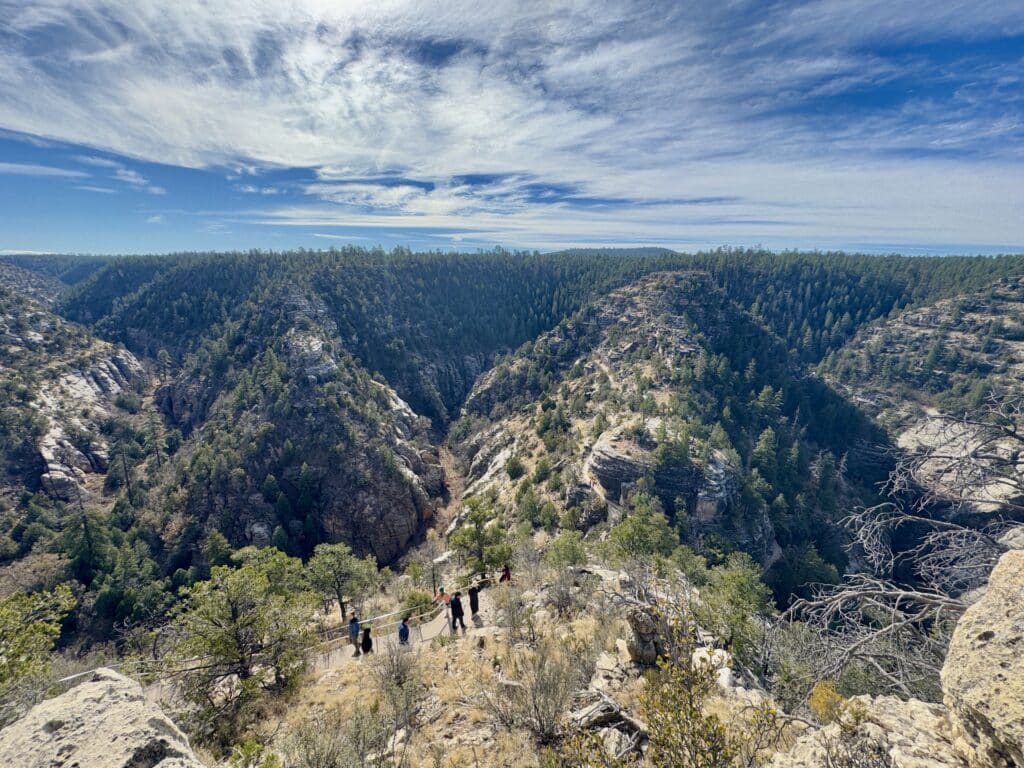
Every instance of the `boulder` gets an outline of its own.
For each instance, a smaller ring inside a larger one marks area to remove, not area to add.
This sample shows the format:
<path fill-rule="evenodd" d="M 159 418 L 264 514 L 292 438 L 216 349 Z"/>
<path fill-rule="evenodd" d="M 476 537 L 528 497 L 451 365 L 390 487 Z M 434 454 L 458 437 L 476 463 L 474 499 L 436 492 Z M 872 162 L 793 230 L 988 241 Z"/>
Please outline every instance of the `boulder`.
<path fill-rule="evenodd" d="M 659 657 L 665 653 L 662 629 L 657 620 L 645 611 L 638 609 L 631 609 L 627 615 L 627 619 L 634 636 L 627 641 L 627 647 L 630 658 L 635 663 L 647 666 L 652 666 L 656 664 Z"/>
<path fill-rule="evenodd" d="M 1018 525 L 1007 529 L 999 538 L 999 542 L 1010 549 L 1019 549 L 1024 550 L 1024 526 Z"/>
<path fill-rule="evenodd" d="M 191 750 L 186 736 L 156 707 L 146 701 L 142 688 L 138 683 L 109 669 L 100 669 L 86 682 L 61 695 L 38 704 L 23 717 L 0 732 L 0 765 L 22 768 L 204 768 Z"/>
<path fill-rule="evenodd" d="M 595 670 L 590 682 L 590 689 L 609 693 L 620 688 L 626 679 L 625 667 L 618 656 L 603 651 L 598 657 L 595 666 Z M 626 664 L 630 663 L 627 656 Z"/>
<path fill-rule="evenodd" d="M 836 723 L 804 732 L 788 750 L 776 754 L 770 764 L 771 768 L 822 768 L 835 765 L 866 766 L 884 766 L 894 768 L 967 768 L 974 765 L 958 754 L 955 744 L 956 740 L 945 707 L 916 700 L 904 701 L 894 697 L 873 697 L 861 696 L 851 700 L 856 716 L 847 718 L 845 728 Z"/>
<path fill-rule="evenodd" d="M 63 469 L 52 467 L 47 472 L 41 475 L 40 480 L 43 490 L 52 497 L 61 501 L 70 502 L 77 499 L 79 495 L 86 496 L 87 492 L 79 484 L 84 481 L 84 473 L 76 468 Z"/>
<path fill-rule="evenodd" d="M 1024 550 L 1012 550 L 1002 556 L 992 573 L 985 594 L 967 609 L 955 628 L 942 672 L 944 699 L 951 712 L 959 736 L 972 752 L 972 763 L 979 766 L 1024 765 Z"/>

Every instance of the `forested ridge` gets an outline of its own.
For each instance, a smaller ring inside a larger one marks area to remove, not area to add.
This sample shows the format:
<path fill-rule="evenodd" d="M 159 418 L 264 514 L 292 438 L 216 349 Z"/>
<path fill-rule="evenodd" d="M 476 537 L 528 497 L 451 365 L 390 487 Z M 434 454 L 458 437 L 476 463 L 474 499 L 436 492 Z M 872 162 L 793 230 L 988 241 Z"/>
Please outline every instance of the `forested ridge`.
<path fill-rule="evenodd" d="M 90 260 L 87 268 L 53 267 L 47 257 L 2 257 L 18 265 L 51 273 L 74 285 L 62 303 L 64 313 L 72 320 L 94 325 L 109 335 L 126 335 L 130 327 L 160 329 L 162 343 L 185 351 L 198 334 L 227 319 L 247 300 L 256 301 L 279 286 L 312 281 L 333 291 L 347 310 L 372 306 L 388 315 L 415 317 L 407 298 L 450 316 L 497 317 L 498 324 L 470 323 L 476 331 L 497 336 L 530 335 L 564 317 L 595 292 L 650 271 L 693 268 L 709 270 L 732 298 L 764 319 L 781 338 L 808 348 L 817 359 L 859 324 L 908 305 L 983 286 L 999 277 L 1024 273 L 1024 257 L 914 257 L 724 249 L 691 255 L 660 251 L 572 251 L 550 254 L 499 251 L 479 254 L 415 253 L 400 249 L 390 252 L 350 248 L 324 251 L 182 254 Z M 215 297 L 214 307 L 197 311 L 196 306 Z M 808 328 L 815 342 L 804 344 Z M 82 280 L 71 279 L 76 273 L 88 275 Z"/>

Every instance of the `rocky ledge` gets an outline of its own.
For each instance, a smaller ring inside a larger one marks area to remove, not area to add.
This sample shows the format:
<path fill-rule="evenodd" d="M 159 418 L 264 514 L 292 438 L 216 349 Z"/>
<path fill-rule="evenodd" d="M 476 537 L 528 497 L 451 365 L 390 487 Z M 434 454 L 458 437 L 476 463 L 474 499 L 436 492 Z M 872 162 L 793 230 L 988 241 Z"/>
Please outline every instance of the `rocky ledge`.
<path fill-rule="evenodd" d="M 969 608 L 957 624 L 942 672 L 944 704 L 930 704 L 915 700 L 904 701 L 891 697 L 857 697 L 860 719 L 845 736 L 878 746 L 877 763 L 857 763 L 905 768 L 1005 768 L 1024 766 L 1024 658 L 1020 652 L 1024 643 L 1024 551 L 1016 550 L 1004 554 L 995 568 L 983 596 Z M 843 750 L 840 725 L 833 724 L 801 736 L 789 752 L 775 756 L 772 768 L 819 768 Z"/>
<path fill-rule="evenodd" d="M 88 681 L 59 696 L 40 703 L 21 719 L 0 732 L 0 765 L 22 768 L 204 768 L 191 749 L 186 737 L 158 708 L 146 702 L 141 686 L 136 682 L 109 669 L 95 671 Z"/>

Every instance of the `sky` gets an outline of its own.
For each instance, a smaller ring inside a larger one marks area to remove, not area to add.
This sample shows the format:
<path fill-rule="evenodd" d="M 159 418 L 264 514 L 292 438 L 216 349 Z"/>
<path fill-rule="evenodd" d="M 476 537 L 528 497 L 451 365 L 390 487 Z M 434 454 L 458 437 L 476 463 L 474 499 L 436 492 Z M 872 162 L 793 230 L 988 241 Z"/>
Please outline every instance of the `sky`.
<path fill-rule="evenodd" d="M 658 245 L 685 251 L 725 245 L 915 253 L 1024 253 L 1024 3 L 1019 0 L 785 0 L 681 2 L 342 0 L 0 0 L 0 251 L 127 253 L 355 245 L 470 250 L 494 246 L 546 250 L 574 247 Z"/>

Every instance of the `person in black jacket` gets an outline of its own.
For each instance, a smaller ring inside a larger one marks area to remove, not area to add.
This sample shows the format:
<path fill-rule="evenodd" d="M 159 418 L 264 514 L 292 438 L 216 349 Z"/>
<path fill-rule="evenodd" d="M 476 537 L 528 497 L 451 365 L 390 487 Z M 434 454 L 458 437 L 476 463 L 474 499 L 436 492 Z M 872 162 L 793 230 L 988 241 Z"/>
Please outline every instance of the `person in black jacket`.
<path fill-rule="evenodd" d="M 471 617 L 475 618 L 479 612 L 479 591 L 476 585 L 472 585 L 468 591 L 470 608 L 471 612 Z"/>
<path fill-rule="evenodd" d="M 373 652 L 373 641 L 371 637 L 371 628 L 366 625 L 363 629 L 363 634 L 361 644 L 362 654 L 368 654 Z"/>
<path fill-rule="evenodd" d="M 461 600 L 461 592 L 456 592 L 451 599 L 450 605 L 452 624 L 452 632 L 456 631 L 457 625 L 461 625 L 462 630 L 466 631 L 466 625 L 464 619 L 464 611 Z"/>

